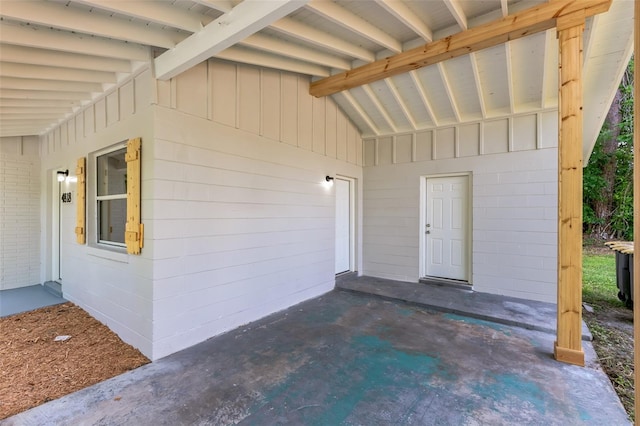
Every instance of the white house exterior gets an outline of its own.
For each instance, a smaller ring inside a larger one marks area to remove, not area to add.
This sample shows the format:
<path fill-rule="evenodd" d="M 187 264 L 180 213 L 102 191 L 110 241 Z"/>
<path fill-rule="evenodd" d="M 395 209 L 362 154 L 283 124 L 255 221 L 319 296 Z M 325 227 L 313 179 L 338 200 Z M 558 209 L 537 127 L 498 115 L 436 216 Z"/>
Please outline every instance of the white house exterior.
<path fill-rule="evenodd" d="M 558 160 L 557 41 L 552 30 L 395 77 L 327 97 L 309 95 L 309 82 L 325 76 L 322 69 L 269 60 L 258 51 L 251 55 L 235 46 L 161 80 L 157 74 L 161 63 L 152 59 L 134 61 L 137 65 L 95 96 L 36 133 L 24 123 L 7 123 L 0 142 L 0 291 L 54 280 L 61 282 L 64 297 L 81 306 L 153 360 L 334 289 L 336 273 L 346 272 L 418 283 L 421 278 L 442 278 L 465 282 L 477 291 L 555 303 L 558 285 Z M 633 1 L 615 0 L 609 12 L 588 20 L 585 55 L 585 120 L 584 157 L 588 157 L 631 51 Z M 140 222 L 145 226 L 141 254 L 128 254 L 123 246 L 100 243 L 100 195 L 97 158 L 121 147 L 133 137 L 141 140 Z M 431 23 L 433 40 L 466 29 L 542 2 L 494 1 L 483 11 L 473 2 L 442 18 L 446 24 Z M 356 2 L 315 2 L 273 24 L 277 28 L 299 24 L 312 28 L 310 14 L 329 16 L 336 5 L 365 20 L 373 18 Z M 349 60 L 344 52 L 333 57 L 330 67 L 359 65 L 370 51 L 372 60 L 387 54 L 343 29 L 332 38 L 360 47 Z M 78 243 L 78 189 L 74 177 L 78 158 L 86 158 L 86 243 Z M 0 79 L 2 110 L 23 108 L 13 99 L 29 99 L 29 87 L 20 90 L 19 76 Z M 402 27 L 378 27 L 405 50 L 417 43 L 403 32 L 419 30 L 405 14 Z M 17 42 L 8 30 L 0 60 L 19 63 Z M 1 12 L 12 30 L 24 31 L 21 6 Z M 441 188 L 457 188 L 443 195 L 453 208 L 434 209 Z M 438 222 L 455 223 L 458 234 L 437 235 Z M 259 37 L 245 35 L 240 44 L 258 44 Z M 58 184 L 57 172 L 67 170 L 71 178 Z M 332 59 L 326 49 L 317 48 L 322 60 Z M 318 25 L 314 31 L 331 31 L 333 24 Z M 397 17 L 399 9 L 386 5 L 385 12 Z M 448 7 L 437 2 L 443 15 Z"/>

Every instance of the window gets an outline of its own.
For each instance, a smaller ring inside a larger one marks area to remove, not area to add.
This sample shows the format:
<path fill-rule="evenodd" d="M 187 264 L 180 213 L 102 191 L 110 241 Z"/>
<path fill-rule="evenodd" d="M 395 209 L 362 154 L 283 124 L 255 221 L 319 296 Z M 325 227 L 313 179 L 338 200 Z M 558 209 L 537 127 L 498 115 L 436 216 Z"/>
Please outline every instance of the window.
<path fill-rule="evenodd" d="M 96 166 L 97 186 L 96 190 L 97 212 L 97 241 L 102 244 L 125 247 L 125 229 L 127 217 L 127 164 L 125 159 L 126 147 L 118 149 L 96 157 Z"/>

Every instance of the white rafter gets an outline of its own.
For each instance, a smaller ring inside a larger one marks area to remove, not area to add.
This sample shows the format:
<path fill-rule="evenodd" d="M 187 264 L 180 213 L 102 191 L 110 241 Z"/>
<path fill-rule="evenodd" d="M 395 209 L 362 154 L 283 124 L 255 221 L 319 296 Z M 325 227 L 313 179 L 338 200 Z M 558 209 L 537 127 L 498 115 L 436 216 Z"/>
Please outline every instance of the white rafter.
<path fill-rule="evenodd" d="M 332 1 L 320 0 L 312 0 L 305 7 L 333 22 L 368 39 L 369 40 L 395 53 L 402 52 L 402 46 L 400 42 L 367 21 L 352 13 Z"/>
<path fill-rule="evenodd" d="M 460 4 L 459 0 L 443 0 L 443 1 L 458 24 L 462 30 L 468 30 L 468 25 L 467 18 Z"/>
<path fill-rule="evenodd" d="M 419 78 L 416 71 L 410 71 L 409 73 L 413 83 L 417 90 L 420 98 L 434 126 L 438 126 L 438 121 L 435 115 L 433 107 Z"/>
<path fill-rule="evenodd" d="M 240 46 L 233 46 L 215 55 L 215 57 L 231 61 L 277 69 L 303 74 L 321 76 L 330 76 L 330 71 L 328 68 L 307 62 L 300 61 L 290 58 L 273 55 L 267 52 L 247 48 Z"/>
<path fill-rule="evenodd" d="M 250 36 L 241 41 L 240 44 L 248 46 L 257 49 L 292 58 L 341 70 L 346 70 L 351 68 L 351 62 L 324 52 L 312 49 L 277 38 L 258 33 Z"/>
<path fill-rule="evenodd" d="M 362 60 L 366 62 L 371 62 L 375 60 L 375 54 L 361 47 L 348 42 L 340 38 L 289 18 L 283 18 L 273 24 L 269 27 L 282 33 L 301 40 L 321 48 Z"/>
<path fill-rule="evenodd" d="M 388 12 L 423 39 L 427 42 L 431 42 L 433 39 L 433 34 L 431 29 L 404 3 L 396 0 L 376 0 L 376 2 Z"/>
<path fill-rule="evenodd" d="M 117 82 L 115 73 L 100 71 L 73 69 L 47 66 L 20 64 L 0 61 L 0 76 L 13 77 L 32 79 L 38 79 L 102 83 L 115 83 Z"/>
<path fill-rule="evenodd" d="M 64 68 L 88 70 L 97 70 L 109 72 L 117 72 L 126 73 L 131 72 L 131 62 L 127 60 L 123 60 L 103 57 L 55 51 L 5 44 L 0 44 L 1 60 L 8 62 L 46 66 L 60 67 Z"/>
<path fill-rule="evenodd" d="M 90 55 L 97 55 L 113 58 L 143 61 L 149 60 L 149 48 L 138 44 L 128 43 L 122 41 L 83 36 L 79 34 L 61 32 L 46 28 L 31 26 L 13 25 L 0 21 L 0 31 L 2 43 L 39 48 Z"/>
<path fill-rule="evenodd" d="M 583 41 L 583 68 L 587 68 L 587 63 L 590 57 L 591 50 L 593 46 L 595 36 L 594 35 L 600 19 L 600 15 L 596 15 L 592 17 L 590 29 L 586 35 Z"/>
<path fill-rule="evenodd" d="M 471 52 L 469 56 L 471 64 L 474 77 L 475 85 L 476 86 L 478 99 L 481 110 L 481 115 L 483 119 L 487 117 L 486 106 L 484 95 L 482 88 L 482 83 L 480 79 L 480 76 L 475 52 Z"/>
<path fill-rule="evenodd" d="M 32 90 L 12 89 L 4 88 L 4 86 L 0 86 L 0 98 L 13 99 L 22 99 L 51 100 L 78 101 L 91 99 L 91 94 L 89 93 L 72 91 L 54 91 Z"/>
<path fill-rule="evenodd" d="M 19 108 L 28 107 L 57 108 L 66 109 L 70 109 L 80 105 L 80 102 L 71 100 L 69 101 L 59 100 L 37 99 L 22 99 L 0 98 L 0 107 L 15 107 Z"/>
<path fill-rule="evenodd" d="M 252 34 L 253 34 L 304 5 L 309 0 L 272 0 L 267 2 L 258 0 L 245 0 L 231 10 L 212 22 L 199 32 L 192 35 L 155 59 L 156 77 L 160 79 L 168 79 L 217 54 Z"/>
<path fill-rule="evenodd" d="M 206 6 L 223 13 L 227 13 L 233 9 L 233 5 L 231 1 L 227 0 L 192 0 L 196 3 Z"/>
<path fill-rule="evenodd" d="M 4 89 L 29 90 L 56 91 L 85 92 L 83 93 L 102 92 L 103 88 L 102 84 L 96 83 L 77 82 L 67 81 L 58 81 L 42 79 L 27 79 L 11 77 L 0 77 L 0 86 Z"/>
<path fill-rule="evenodd" d="M 507 87 L 509 103 L 509 109 L 512 114 L 515 113 L 516 107 L 515 102 L 515 98 L 512 71 L 513 68 L 512 63 L 511 42 L 507 42 L 504 44 L 505 52 L 505 59 L 507 70 Z"/>
<path fill-rule="evenodd" d="M 508 0 L 501 0 L 501 8 L 502 16 L 504 17 L 508 15 Z"/>
<path fill-rule="evenodd" d="M 380 133 L 379 129 L 373 122 L 367 113 L 363 109 L 361 105 L 357 102 L 353 96 L 349 91 L 344 91 L 339 94 L 344 97 L 344 98 L 349 104 L 353 109 L 361 118 L 372 131 L 374 135 L 379 135 Z"/>
<path fill-rule="evenodd" d="M 450 82 L 449 81 L 447 73 L 442 62 L 438 62 L 437 66 L 443 85 L 451 106 L 451 108 L 454 113 L 457 123 L 462 121 L 460 112 L 455 99 Z"/>
<path fill-rule="evenodd" d="M 545 108 L 549 106 L 547 102 L 547 94 L 551 91 L 557 94 L 557 87 L 554 91 L 550 86 L 551 82 L 555 81 L 552 74 L 557 75 L 557 63 L 558 59 L 556 54 L 554 52 L 558 53 L 552 46 L 557 45 L 556 34 L 556 30 L 548 30 L 545 35 L 545 42 L 543 64 L 542 86 L 541 101 L 540 107 Z"/>
<path fill-rule="evenodd" d="M 398 131 L 396 126 L 393 120 L 389 115 L 387 110 L 383 104 L 380 101 L 369 85 L 363 85 L 362 88 L 364 92 L 387 123 L 388 125 L 394 133 Z"/>
<path fill-rule="evenodd" d="M 194 13 L 188 10 L 174 7 L 171 3 L 164 1 L 123 1 L 101 0 L 74 0 L 77 2 L 111 12 L 123 14 L 140 19 L 144 21 L 148 21 L 180 29 L 194 33 L 200 30 L 213 19 L 205 16 Z"/>
<path fill-rule="evenodd" d="M 398 105 L 399 105 L 403 114 L 412 127 L 412 130 L 416 130 L 417 126 L 415 120 L 412 115 L 409 108 L 404 99 L 403 99 L 394 83 L 393 82 L 391 77 L 387 79 L 383 80 L 387 87 L 389 89 Z"/>
<path fill-rule="evenodd" d="M 65 30 L 77 32 L 153 46 L 167 48 L 173 48 L 185 36 L 175 32 L 155 29 L 127 20 L 99 14 L 94 14 L 61 4 L 38 0 L 26 1 L 3 0 L 1 12 L 3 17 Z"/>

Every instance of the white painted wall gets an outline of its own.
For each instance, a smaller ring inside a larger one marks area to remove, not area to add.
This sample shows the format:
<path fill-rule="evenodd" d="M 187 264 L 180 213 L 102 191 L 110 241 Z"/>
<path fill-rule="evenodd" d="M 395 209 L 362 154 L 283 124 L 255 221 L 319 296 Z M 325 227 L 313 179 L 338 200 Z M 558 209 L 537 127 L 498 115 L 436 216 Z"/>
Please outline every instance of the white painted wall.
<path fill-rule="evenodd" d="M 317 100 L 308 95 L 308 79 L 292 74 L 211 60 L 168 82 L 159 82 L 159 106 L 155 113 L 154 178 L 142 190 L 153 198 L 153 220 L 145 222 L 153 237 L 154 313 L 154 358 L 158 358 L 328 291 L 334 287 L 334 239 L 335 201 L 334 188 L 325 185 L 325 176 L 338 174 L 362 180 L 361 142 L 354 127 L 329 99 Z"/>
<path fill-rule="evenodd" d="M 367 275 L 416 282 L 420 275 L 420 177 L 470 172 L 472 181 L 472 263 L 471 280 L 474 290 L 555 303 L 557 275 L 557 112 L 552 110 L 535 114 L 523 115 L 491 121 L 392 137 L 365 140 L 363 253 L 364 259 L 363 273 Z"/>
<path fill-rule="evenodd" d="M 61 205 L 62 232 L 61 263 L 62 289 L 65 298 L 79 305 L 118 334 L 123 340 L 138 348 L 149 357 L 152 353 L 153 328 L 152 303 L 152 293 L 153 289 L 151 255 L 153 248 L 153 237 L 147 240 L 141 256 L 126 255 L 125 250 L 107 249 L 96 244 L 95 205 L 91 195 L 95 192 L 95 165 L 88 161 L 87 172 L 87 246 L 76 243 L 75 229 L 76 223 L 76 185 L 73 181 L 63 183 L 63 192 L 72 191 L 72 203 Z M 51 220 L 54 201 L 52 191 L 55 170 L 69 169 L 71 175 L 75 175 L 76 162 L 78 158 L 133 137 L 142 137 L 142 181 L 150 179 L 153 171 L 153 114 L 152 105 L 155 95 L 155 88 L 150 70 L 145 70 L 123 83 L 103 98 L 99 99 L 41 138 L 41 182 L 39 187 L 41 195 L 42 222 L 45 226 L 41 242 L 42 250 L 38 259 L 41 265 L 40 281 L 53 280 L 51 264 L 52 225 Z M 151 217 L 151 200 L 143 194 L 142 207 L 142 222 Z"/>
<path fill-rule="evenodd" d="M 37 137 L 0 137 L 0 290 L 23 287 L 40 283 L 40 204 L 40 171 L 39 142 Z"/>

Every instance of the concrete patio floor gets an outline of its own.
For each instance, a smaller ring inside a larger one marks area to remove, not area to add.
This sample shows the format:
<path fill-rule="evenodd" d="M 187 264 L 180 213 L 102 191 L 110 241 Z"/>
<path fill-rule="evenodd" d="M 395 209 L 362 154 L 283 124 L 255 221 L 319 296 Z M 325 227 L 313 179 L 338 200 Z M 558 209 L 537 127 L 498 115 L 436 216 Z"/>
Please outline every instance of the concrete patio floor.
<path fill-rule="evenodd" d="M 8 425 L 87 424 L 114 425 L 293 424 L 316 425 L 361 424 L 471 425 L 475 424 L 614 425 L 629 424 L 628 418 L 607 377 L 600 369 L 590 341 L 583 342 L 588 366 L 583 368 L 559 363 L 552 359 L 554 334 L 450 313 L 438 312 L 419 306 L 360 293 L 336 290 L 322 297 L 301 304 L 104 382 L 14 416 L 0 423 Z"/>
<path fill-rule="evenodd" d="M 42 285 L 37 284 L 31 286 L 0 291 L 0 317 L 5 317 L 19 313 L 31 311 L 39 308 L 64 303 L 67 301 L 53 290 L 49 289 Z"/>

